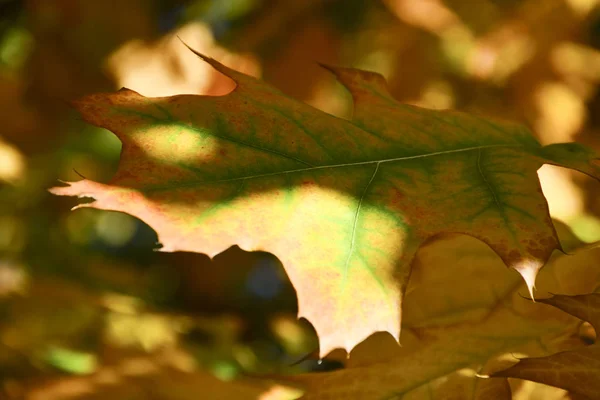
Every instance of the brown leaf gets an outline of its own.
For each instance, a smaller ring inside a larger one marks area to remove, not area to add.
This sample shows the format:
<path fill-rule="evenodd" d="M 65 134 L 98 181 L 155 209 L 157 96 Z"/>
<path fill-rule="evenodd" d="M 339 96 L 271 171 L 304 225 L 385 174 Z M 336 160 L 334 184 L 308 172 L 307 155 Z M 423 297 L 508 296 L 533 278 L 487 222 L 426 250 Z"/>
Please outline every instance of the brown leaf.
<path fill-rule="evenodd" d="M 574 341 L 570 338 L 577 333 L 578 321 L 567 314 L 523 298 L 527 290 L 516 274 L 506 273 L 501 264 L 485 246 L 471 238 L 459 236 L 430 243 L 419 252 L 412 279 L 407 291 L 406 319 L 401 342 L 403 346 L 398 349 L 390 335 L 374 335 L 361 344 L 352 352 L 346 369 L 324 373 L 299 375 L 282 378 L 284 382 L 294 383 L 306 389 L 304 400 L 381 400 L 401 396 L 403 400 L 430 399 L 508 399 L 505 380 L 500 378 L 483 379 L 476 375 L 487 375 L 505 366 L 496 362 L 497 358 L 514 360 L 514 354 L 543 355 L 584 345 L 579 341 Z M 540 275 L 539 288 L 544 291 L 555 291 L 563 286 L 572 290 L 588 290 L 598 283 L 597 262 L 599 251 L 595 249 L 585 249 L 572 256 L 557 256 Z M 563 394 L 550 391 L 556 400 Z M 518 386 L 514 392 L 515 397 L 521 392 Z"/>
<path fill-rule="evenodd" d="M 594 399 L 600 398 L 600 342 L 587 347 L 558 353 L 546 357 L 521 359 L 517 364 L 505 370 L 497 372 L 494 376 L 519 378 L 526 379 L 566 389 L 575 394 Z M 558 295 L 539 301 L 553 306 L 579 318 L 590 322 L 597 332 L 600 330 L 600 292 L 591 294 L 574 296 Z"/>

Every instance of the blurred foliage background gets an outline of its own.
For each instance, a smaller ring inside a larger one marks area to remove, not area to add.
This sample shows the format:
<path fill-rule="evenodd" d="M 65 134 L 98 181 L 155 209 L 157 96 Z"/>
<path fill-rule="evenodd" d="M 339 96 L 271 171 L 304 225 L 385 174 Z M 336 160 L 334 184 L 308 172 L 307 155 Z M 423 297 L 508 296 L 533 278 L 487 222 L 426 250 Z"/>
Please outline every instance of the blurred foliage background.
<path fill-rule="evenodd" d="M 100 181 L 109 181 L 119 160 L 120 142 L 109 132 L 84 124 L 67 103 L 85 94 L 127 87 L 148 96 L 165 96 L 182 93 L 222 95 L 233 89 L 233 83 L 210 68 L 187 50 L 179 40 L 233 68 L 269 81 L 287 94 L 334 115 L 349 117 L 352 111 L 351 97 L 317 62 L 379 71 L 388 79 L 393 94 L 402 102 L 438 109 L 450 108 L 527 123 L 543 144 L 577 140 L 600 150 L 600 2 L 596 0 L 378 0 L 124 0 L 0 0 L 0 399 L 146 398 L 150 390 L 157 399 L 219 398 L 286 399 L 297 396 L 294 391 L 242 381 L 226 385 L 222 382 L 252 374 L 338 368 L 336 361 L 322 362 L 303 357 L 317 349 L 317 339 L 309 323 L 296 320 L 296 296 L 278 260 L 270 254 L 246 253 L 234 247 L 212 260 L 200 254 L 154 252 L 157 235 L 143 223 L 127 215 L 88 209 L 69 212 L 76 200 L 49 196 L 46 190 L 61 180 L 77 180 L 81 176 Z M 555 219 L 571 230 L 574 241 L 592 242 L 600 239 L 600 187 L 580 174 L 545 165 L 539 173 Z"/>

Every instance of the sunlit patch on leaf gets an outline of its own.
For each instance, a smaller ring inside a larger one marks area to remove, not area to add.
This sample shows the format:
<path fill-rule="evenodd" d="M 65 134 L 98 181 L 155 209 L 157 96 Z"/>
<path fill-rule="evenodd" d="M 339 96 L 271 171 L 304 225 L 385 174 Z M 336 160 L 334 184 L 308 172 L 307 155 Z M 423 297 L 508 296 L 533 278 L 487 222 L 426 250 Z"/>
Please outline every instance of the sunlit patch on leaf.
<path fill-rule="evenodd" d="M 156 230 L 165 251 L 195 251 L 213 256 L 236 244 L 246 251 L 262 250 L 278 256 L 298 294 L 299 314 L 313 324 L 320 340 L 321 357 L 338 347 L 349 351 L 374 332 L 386 331 L 399 340 L 402 301 L 416 250 L 429 239 L 447 233 L 467 234 L 484 242 L 510 267 L 516 269 L 525 279 L 531 295 L 537 272 L 560 246 L 536 172 L 545 163 L 576 169 L 598 179 L 600 167 L 594 164 L 595 153 L 579 144 L 554 144 L 543 148 L 523 126 L 453 111 L 430 110 L 395 102 L 382 75 L 354 69 L 326 66 L 353 95 L 354 107 L 352 121 L 336 118 L 288 97 L 267 84 L 229 68 L 212 59 L 197 53 L 204 61 L 236 82 L 236 88 L 225 96 L 200 96 L 186 95 L 150 99 L 130 90 L 89 96 L 74 103 L 86 121 L 113 131 L 123 143 L 121 162 L 114 178 L 107 184 L 84 180 L 50 190 L 57 195 L 84 195 L 96 199 L 85 207 L 122 211 L 138 217 Z"/>

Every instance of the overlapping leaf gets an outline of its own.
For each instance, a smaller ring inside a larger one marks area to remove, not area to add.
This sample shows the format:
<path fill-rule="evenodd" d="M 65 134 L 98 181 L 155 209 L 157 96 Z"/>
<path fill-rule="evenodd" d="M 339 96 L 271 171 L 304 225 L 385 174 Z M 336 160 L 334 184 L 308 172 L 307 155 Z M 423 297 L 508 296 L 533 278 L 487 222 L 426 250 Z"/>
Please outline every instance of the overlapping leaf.
<path fill-rule="evenodd" d="M 521 360 L 515 365 L 503 371 L 498 372 L 493 376 L 522 378 L 566 389 L 579 395 L 585 396 L 590 399 L 600 398 L 600 343 L 597 342 L 591 346 L 563 352 L 540 358 L 526 358 Z M 596 335 L 600 330 L 600 293 L 574 296 L 559 295 L 539 301 L 558 308 L 572 315 L 589 322 L 596 331 Z"/>
<path fill-rule="evenodd" d="M 85 179 L 51 191 L 55 194 L 94 198 L 93 202 L 81 206 L 126 212 L 142 219 L 156 230 L 164 251 L 194 251 L 214 255 L 237 243 L 244 250 L 265 250 L 279 256 L 298 294 L 299 314 L 313 324 L 319 336 L 321 356 L 338 347 L 349 350 L 375 331 L 386 331 L 399 338 L 402 295 L 408 281 L 415 252 L 426 239 L 444 233 L 465 233 L 485 242 L 532 287 L 536 273 L 559 245 L 535 171 L 544 163 L 558 164 L 599 178 L 600 170 L 593 162 L 595 155 L 579 144 L 565 144 L 542 147 L 524 127 L 455 112 L 429 110 L 397 103 L 389 94 L 382 76 L 359 70 L 328 67 L 350 91 L 354 99 L 353 121 L 338 119 L 288 97 L 263 82 L 232 70 L 209 58 L 203 59 L 236 82 L 236 90 L 225 96 L 177 96 L 166 98 L 146 98 L 129 90 L 89 96 L 74 104 L 86 121 L 113 131 L 123 142 L 122 158 L 117 174 L 107 185 Z"/>
<path fill-rule="evenodd" d="M 182 371 L 167 365 L 162 365 L 149 357 L 133 357 L 113 366 L 105 366 L 93 374 L 71 377 L 59 377 L 42 383 L 38 382 L 31 384 L 21 398 L 27 400 L 96 400 L 115 399 L 144 400 L 150 398 L 156 400 L 195 400 L 200 398 L 226 400 L 293 400 L 299 396 L 298 390 L 251 380 L 244 381 L 224 382 L 204 371 Z"/>
<path fill-rule="evenodd" d="M 397 347 L 388 335 L 374 335 L 354 349 L 345 369 L 330 372 L 307 374 L 285 377 L 284 381 L 295 383 L 307 391 L 301 400 L 380 400 L 398 398 L 405 400 L 438 399 L 474 400 L 481 399 L 508 400 L 512 398 L 505 379 L 495 378 L 483 379 L 476 375 L 485 375 L 506 367 L 506 363 L 514 363 L 515 355 L 541 356 L 564 350 L 587 349 L 578 336 L 578 320 L 563 312 L 524 298 L 527 290 L 518 277 L 503 270 L 500 262 L 489 250 L 471 238 L 460 236 L 425 246 L 419 253 L 406 298 L 403 340 L 403 347 Z M 561 255 L 553 260 L 540 276 L 539 289 L 544 292 L 562 290 L 569 293 L 591 290 L 600 283 L 600 271 L 596 267 L 599 250 L 578 250 L 574 256 Z M 536 397 L 531 393 L 521 393 L 522 385 L 517 385 L 513 394 L 515 399 L 535 398 L 554 399 L 564 398 L 563 391 L 547 389 L 543 397 Z"/>

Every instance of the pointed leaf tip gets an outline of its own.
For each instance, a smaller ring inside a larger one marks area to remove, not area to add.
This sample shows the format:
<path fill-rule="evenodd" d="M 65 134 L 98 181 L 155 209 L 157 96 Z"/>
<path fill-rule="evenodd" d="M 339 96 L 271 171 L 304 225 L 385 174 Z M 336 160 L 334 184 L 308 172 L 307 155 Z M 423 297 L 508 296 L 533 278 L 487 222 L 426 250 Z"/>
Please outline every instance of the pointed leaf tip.
<path fill-rule="evenodd" d="M 588 294 L 578 295 L 573 296 L 565 295 L 553 295 L 552 297 L 540 300 L 540 302 L 556 307 L 574 316 L 590 323 L 595 329 L 600 331 L 600 293 L 592 293 Z"/>
<path fill-rule="evenodd" d="M 372 92 L 391 98 L 389 91 L 387 82 L 384 76 L 379 73 L 370 71 L 365 71 L 357 69 L 334 66 L 322 63 L 317 63 L 322 67 L 334 74 L 337 80 L 343 85 L 355 96 L 355 102 L 358 95 L 363 96 L 367 93 Z"/>
<path fill-rule="evenodd" d="M 593 150 L 579 143 L 554 143 L 546 146 L 542 148 L 542 153 L 549 163 L 560 166 L 577 170 L 600 181 L 600 172 L 599 155 Z"/>
<path fill-rule="evenodd" d="M 190 51 L 203 60 L 207 62 L 210 62 L 208 61 L 213 59 L 209 57 L 208 57 L 194 49 L 190 46 L 179 36 L 176 37 L 181 41 L 181 42 L 183 45 L 187 47 Z"/>
<path fill-rule="evenodd" d="M 193 48 L 186 43 L 178 36 L 179 39 L 182 43 L 189 50 L 205 62 L 212 66 L 216 70 L 231 79 L 235 82 L 239 84 L 239 81 L 245 78 L 252 78 L 249 76 L 231 69 L 219 62 L 213 58 L 203 54 Z"/>
<path fill-rule="evenodd" d="M 537 275 L 543 264 L 538 261 L 534 260 L 525 260 L 513 267 L 520 275 L 521 275 L 525 282 L 529 293 L 531 297 L 531 300 L 535 302 L 535 298 L 533 293 L 535 288 L 535 283 Z"/>

